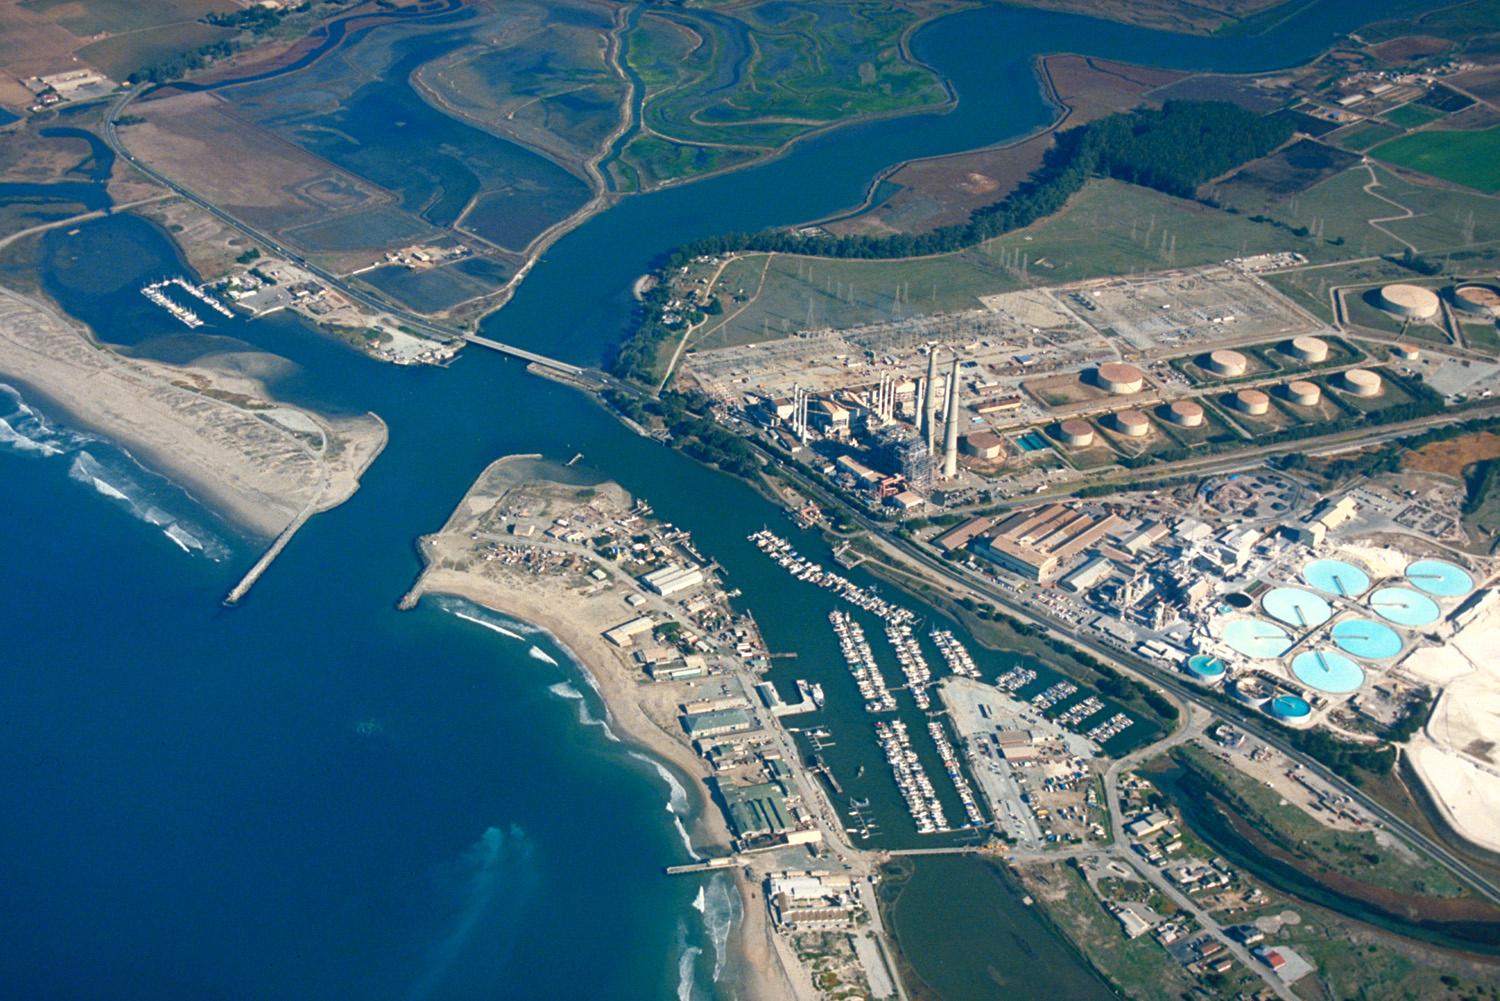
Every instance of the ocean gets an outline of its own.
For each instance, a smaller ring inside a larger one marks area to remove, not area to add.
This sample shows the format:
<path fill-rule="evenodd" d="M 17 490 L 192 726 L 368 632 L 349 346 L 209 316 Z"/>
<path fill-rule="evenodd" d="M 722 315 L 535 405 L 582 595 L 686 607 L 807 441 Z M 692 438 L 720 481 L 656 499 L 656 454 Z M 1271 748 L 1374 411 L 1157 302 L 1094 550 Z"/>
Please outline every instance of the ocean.
<path fill-rule="evenodd" d="M 379 412 L 391 437 L 352 501 L 311 521 L 239 608 L 219 602 L 261 549 L 169 481 L 14 385 L 0 395 L 0 461 L 9 507 L 0 524 L 0 612 L 10 656 L 0 714 L 1 978 L 12 998 L 262 999 L 703 998 L 734 995 L 737 975 L 722 947 L 739 905 L 722 882 L 662 877 L 661 866 L 686 860 L 695 789 L 615 739 L 587 680 L 545 636 L 439 599 L 402 614 L 394 606 L 419 572 L 414 537 L 438 529 L 473 478 L 495 457 L 520 451 L 573 456 L 650 500 L 660 515 L 691 530 L 759 616 L 772 650 L 800 652 L 772 676 L 826 681 L 846 768 L 875 756 L 873 737 L 836 662 L 825 593 L 795 588 L 744 537 L 766 524 L 825 561 L 828 551 L 751 490 L 632 433 L 574 391 L 527 375 L 518 364 L 472 348 L 448 369 L 393 369 L 314 334 L 293 318 L 217 321 L 190 336 L 137 294 L 143 280 L 186 271 L 163 232 L 124 215 L 46 237 L 40 271 L 49 294 L 106 340 L 147 356 L 179 361 L 226 352 L 269 352 L 291 362 L 262 367 L 276 394 L 324 409 Z M 1170 65 L 1245 70 L 1299 62 L 1359 19 L 1359 3 L 1321 0 L 1259 40 L 1186 39 L 1077 18 L 990 7 L 940 20 L 914 38 L 915 51 L 954 79 L 962 101 L 953 113 L 840 129 L 764 166 L 626 201 L 553 246 L 487 333 L 572 360 L 596 365 L 626 329 L 630 284 L 661 251 L 707 232 L 793 223 L 859 203 L 871 176 L 896 160 L 1002 142 L 1051 119 L 1030 69 L 1034 53 L 1059 48 Z M 876 766 L 857 789 L 888 816 L 889 844 L 906 838 L 894 787 Z M 981 978 L 957 979 L 946 1001 L 995 996 Z M 1010 983 L 1005 998 L 1048 997 L 1045 983 Z"/>

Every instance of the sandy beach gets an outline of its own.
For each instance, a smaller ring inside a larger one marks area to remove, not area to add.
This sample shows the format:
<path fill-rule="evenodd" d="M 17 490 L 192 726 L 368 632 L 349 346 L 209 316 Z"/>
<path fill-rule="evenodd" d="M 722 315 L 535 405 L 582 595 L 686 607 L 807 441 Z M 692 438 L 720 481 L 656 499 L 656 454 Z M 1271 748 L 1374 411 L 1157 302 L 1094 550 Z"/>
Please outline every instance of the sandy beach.
<path fill-rule="evenodd" d="M 272 537 L 301 517 L 338 506 L 356 492 L 361 474 L 385 446 L 388 430 L 375 414 L 335 419 L 272 400 L 258 381 L 215 368 L 173 365 L 125 357 L 90 340 L 86 332 L 45 303 L 0 286 L 0 375 L 15 380 L 70 416 L 72 421 L 121 445 L 141 461 L 174 479 L 208 505 L 254 534 Z"/>
<path fill-rule="evenodd" d="M 418 540 L 425 568 L 400 605 L 409 609 L 424 595 L 452 595 L 546 631 L 590 679 L 606 705 L 610 726 L 620 738 L 676 771 L 691 800 L 690 839 L 698 855 L 720 855 L 728 852 L 731 836 L 721 811 L 712 804 L 706 782 L 711 770 L 692 750 L 676 719 L 681 693 L 674 684 L 651 684 L 620 650 L 603 639 L 602 633 L 633 614 L 618 591 L 594 593 L 570 585 L 566 577 L 530 574 L 473 559 L 475 529 L 496 499 L 485 484 L 502 460 L 482 473 L 441 531 Z M 730 935 L 731 966 L 738 969 L 742 997 L 766 1001 L 796 996 L 775 946 L 759 885 L 746 879 L 738 867 L 724 871 L 734 879 L 743 903 L 743 917 Z M 629 506 L 629 496 L 612 482 L 594 488 Z M 679 860 L 662 859 L 663 866 Z"/>

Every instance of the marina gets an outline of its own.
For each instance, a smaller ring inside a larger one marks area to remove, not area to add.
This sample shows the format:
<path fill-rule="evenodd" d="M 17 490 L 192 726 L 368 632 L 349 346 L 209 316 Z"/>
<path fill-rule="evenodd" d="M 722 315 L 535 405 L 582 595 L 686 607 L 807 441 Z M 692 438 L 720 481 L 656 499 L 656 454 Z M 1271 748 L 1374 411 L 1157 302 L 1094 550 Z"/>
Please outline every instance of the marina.
<path fill-rule="evenodd" d="M 835 610 L 829 615 L 847 667 L 865 701 L 867 712 L 895 712 L 896 702 L 875 662 L 874 655 L 862 628 L 849 613 Z"/>
<path fill-rule="evenodd" d="M 977 827 L 984 825 L 984 816 L 978 805 L 977 798 L 968 780 L 963 773 L 959 761 L 959 757 L 940 720 L 932 719 L 928 721 L 929 732 L 964 807 L 969 825 Z"/>
<path fill-rule="evenodd" d="M 142 287 L 141 294 L 151 302 L 163 309 L 190 329 L 195 329 L 204 325 L 204 321 L 197 312 L 174 301 L 166 295 L 165 289 L 175 287 L 196 299 L 225 318 L 232 318 L 234 314 L 223 303 L 181 277 L 173 277 L 148 284 Z"/>
<path fill-rule="evenodd" d="M 898 720 L 876 722 L 877 740 L 891 768 L 898 787 L 919 833 L 926 834 L 942 833 L 950 830 L 945 813 L 930 779 L 923 768 L 912 746 L 905 721 Z"/>
<path fill-rule="evenodd" d="M 832 591 L 848 602 L 877 616 L 889 623 L 908 623 L 915 617 L 910 610 L 894 604 L 845 578 L 800 555 L 789 542 L 766 529 L 749 535 L 749 540 L 795 578 Z"/>
<path fill-rule="evenodd" d="M 930 635 L 944 659 L 950 671 L 955 675 L 976 679 L 980 677 L 979 671 L 972 657 L 968 651 L 950 630 L 934 630 Z"/>
<path fill-rule="evenodd" d="M 926 689 L 932 682 L 931 671 L 921 651 L 919 642 L 913 634 L 909 624 L 889 622 L 885 625 L 887 638 L 895 651 L 914 701 L 919 708 L 925 711 L 931 708 L 931 699 Z"/>

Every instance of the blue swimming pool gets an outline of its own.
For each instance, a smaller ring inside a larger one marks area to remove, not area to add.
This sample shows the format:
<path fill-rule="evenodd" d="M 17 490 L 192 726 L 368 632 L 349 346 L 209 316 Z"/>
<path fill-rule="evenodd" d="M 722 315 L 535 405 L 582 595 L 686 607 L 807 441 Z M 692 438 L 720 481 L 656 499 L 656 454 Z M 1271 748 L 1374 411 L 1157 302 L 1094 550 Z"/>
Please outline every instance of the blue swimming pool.
<path fill-rule="evenodd" d="M 1398 634 L 1389 626 L 1382 622 L 1365 618 L 1354 618 L 1337 622 L 1331 631 L 1334 643 L 1343 651 L 1361 659 L 1378 660 L 1393 657 L 1401 651 L 1402 642 Z"/>
<path fill-rule="evenodd" d="M 1305 685 L 1328 694 L 1344 694 L 1358 690 L 1365 678 L 1365 673 L 1353 660 L 1344 654 L 1330 650 L 1316 650 L 1299 653 L 1292 661 L 1291 669 L 1294 676 Z"/>
<path fill-rule="evenodd" d="M 1428 594 L 1440 597 L 1456 597 L 1466 594 L 1473 589 L 1474 583 L 1472 576 L 1464 569 L 1450 562 L 1436 559 L 1424 559 L 1413 562 L 1406 569 L 1405 574 L 1410 584 Z"/>
<path fill-rule="evenodd" d="M 1367 573 L 1356 565 L 1343 560 L 1327 558 L 1312 561 L 1303 567 L 1301 575 L 1305 582 L 1322 592 L 1343 597 L 1357 596 L 1369 588 L 1371 582 Z"/>
<path fill-rule="evenodd" d="M 1236 651 L 1246 656 L 1256 658 L 1274 658 L 1284 655 L 1292 644 L 1292 639 L 1283 628 L 1273 623 L 1253 618 L 1236 618 L 1226 623 L 1221 634 L 1224 642 Z"/>
<path fill-rule="evenodd" d="M 1408 587 L 1380 587 L 1369 597 L 1369 606 L 1379 615 L 1388 621 L 1407 627 L 1420 627 L 1436 622 L 1440 616 L 1440 611 L 1436 603 L 1427 595 Z"/>
<path fill-rule="evenodd" d="M 1310 591 L 1292 587 L 1279 587 L 1271 590 L 1262 599 L 1263 608 L 1272 618 L 1303 630 L 1321 625 L 1332 617 L 1332 608 L 1326 599 Z"/>

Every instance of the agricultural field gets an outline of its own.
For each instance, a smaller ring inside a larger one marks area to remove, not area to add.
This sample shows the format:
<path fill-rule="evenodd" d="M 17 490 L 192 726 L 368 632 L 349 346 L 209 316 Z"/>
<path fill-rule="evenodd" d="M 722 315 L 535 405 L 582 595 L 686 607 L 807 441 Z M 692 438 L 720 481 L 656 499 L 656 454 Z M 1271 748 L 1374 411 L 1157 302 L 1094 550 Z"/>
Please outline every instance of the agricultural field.
<path fill-rule="evenodd" d="M 858 0 L 852 3 L 785 4 L 773 2 L 714 9 L 657 7 L 640 18 L 626 36 L 625 61 L 644 86 L 643 137 L 629 144 L 613 167 L 617 182 L 647 186 L 713 171 L 754 156 L 768 154 L 813 130 L 871 115 L 908 112 L 942 105 L 949 99 L 939 77 L 907 56 L 902 39 L 924 17 L 954 7 L 942 1 Z M 738 153 L 738 157 L 723 157 L 722 150 Z"/>
<path fill-rule="evenodd" d="M 234 38 L 237 32 L 197 22 L 186 22 L 143 31 L 112 36 L 84 46 L 76 52 L 79 58 L 113 80 L 123 81 L 139 70 L 169 61 L 187 52 L 205 45 Z"/>
<path fill-rule="evenodd" d="M 1487 193 L 1500 193 L 1500 126 L 1478 131 L 1428 130 L 1412 133 L 1370 148 L 1371 155 L 1387 162 Z"/>
<path fill-rule="evenodd" d="M 1445 112 L 1437 109 L 1414 103 L 1397 107 L 1385 113 L 1383 117 L 1393 124 L 1405 129 L 1414 129 L 1445 117 Z"/>
<path fill-rule="evenodd" d="M 1248 163 L 1229 178 L 1215 185 L 1203 194 L 1219 202 L 1251 213 L 1263 211 L 1359 163 L 1359 156 L 1310 140 L 1301 140 L 1269 156 Z"/>
<path fill-rule="evenodd" d="M 1330 141 L 1345 149 L 1356 152 L 1363 152 L 1400 134 L 1397 129 L 1376 122 L 1361 122 L 1329 135 Z"/>
<path fill-rule="evenodd" d="M 230 12 L 240 8 L 233 0 L 152 0 L 148 4 L 136 0 L 23 0 L 19 5 L 31 11 L 46 15 L 66 29 L 82 38 L 103 34 L 112 35 L 148 29 L 159 29 L 167 25 L 196 21 L 211 12 Z"/>

